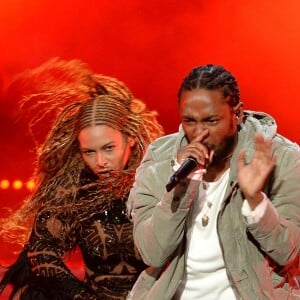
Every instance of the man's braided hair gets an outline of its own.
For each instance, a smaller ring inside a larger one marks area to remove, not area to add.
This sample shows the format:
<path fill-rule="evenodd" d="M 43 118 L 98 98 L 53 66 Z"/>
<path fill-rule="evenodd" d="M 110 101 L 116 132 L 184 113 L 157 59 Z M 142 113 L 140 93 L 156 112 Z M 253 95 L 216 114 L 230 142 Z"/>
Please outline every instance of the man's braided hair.
<path fill-rule="evenodd" d="M 238 84 L 234 76 L 223 67 L 218 65 L 207 64 L 207 65 L 200 66 L 193 69 L 190 72 L 183 80 L 178 92 L 178 99 L 180 102 L 180 98 L 183 91 L 190 91 L 195 89 L 202 88 L 210 90 L 220 90 L 225 98 L 230 96 L 229 105 L 232 107 L 236 106 L 240 101 L 240 94 Z"/>

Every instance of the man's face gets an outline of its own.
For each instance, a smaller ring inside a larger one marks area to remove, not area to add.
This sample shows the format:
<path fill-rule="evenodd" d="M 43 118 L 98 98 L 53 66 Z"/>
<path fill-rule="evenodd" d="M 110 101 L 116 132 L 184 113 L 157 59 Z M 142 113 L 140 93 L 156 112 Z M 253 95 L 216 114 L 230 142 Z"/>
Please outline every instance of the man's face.
<path fill-rule="evenodd" d="M 195 89 L 191 91 L 183 91 L 180 98 L 179 107 L 179 111 L 182 125 L 188 140 L 190 142 L 196 138 L 199 134 L 205 130 L 207 130 L 207 135 L 202 142 L 209 150 L 214 150 L 213 164 L 216 164 L 229 154 L 230 154 L 234 147 L 236 133 L 239 120 L 234 113 L 238 109 L 240 105 L 234 108 L 230 107 L 228 102 L 229 98 L 225 98 L 219 90 Z"/>
<path fill-rule="evenodd" d="M 105 125 L 98 125 L 84 128 L 80 133 L 78 138 L 83 159 L 92 171 L 100 178 L 102 178 L 110 175 L 111 171 L 120 171 L 125 168 L 131 155 L 132 149 L 135 143 L 134 139 L 123 134 L 119 131 Z"/>

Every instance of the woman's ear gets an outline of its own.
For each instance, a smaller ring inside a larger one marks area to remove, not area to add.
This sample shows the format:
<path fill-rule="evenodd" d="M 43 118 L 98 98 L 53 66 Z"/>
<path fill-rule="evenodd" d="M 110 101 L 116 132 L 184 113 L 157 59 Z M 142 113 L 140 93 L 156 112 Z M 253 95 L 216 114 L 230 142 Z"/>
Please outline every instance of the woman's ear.
<path fill-rule="evenodd" d="M 136 142 L 135 138 L 131 136 L 129 137 L 128 138 L 128 143 L 130 147 L 131 147 L 135 146 Z"/>

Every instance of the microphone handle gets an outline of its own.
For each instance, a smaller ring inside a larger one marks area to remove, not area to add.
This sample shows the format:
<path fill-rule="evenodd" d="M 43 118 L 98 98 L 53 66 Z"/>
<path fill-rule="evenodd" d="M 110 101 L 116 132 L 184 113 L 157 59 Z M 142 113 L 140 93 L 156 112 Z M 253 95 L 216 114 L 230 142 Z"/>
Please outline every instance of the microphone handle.
<path fill-rule="evenodd" d="M 180 181 L 188 176 L 198 165 L 198 164 L 197 160 L 192 157 L 188 157 L 184 162 L 175 173 L 171 176 L 169 181 L 167 185 L 166 184 L 166 188 L 168 192 L 172 190 Z"/>

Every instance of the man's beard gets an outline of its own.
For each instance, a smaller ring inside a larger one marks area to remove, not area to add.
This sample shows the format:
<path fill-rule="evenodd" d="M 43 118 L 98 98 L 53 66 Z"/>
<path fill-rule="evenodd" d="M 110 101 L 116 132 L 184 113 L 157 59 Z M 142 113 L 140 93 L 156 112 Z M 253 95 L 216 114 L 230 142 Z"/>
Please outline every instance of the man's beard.
<path fill-rule="evenodd" d="M 218 148 L 214 147 L 209 147 L 210 149 L 215 151 L 213 156 L 212 161 L 209 165 L 209 167 L 216 167 L 225 162 L 227 158 L 228 158 L 231 156 L 235 146 L 237 137 L 237 133 L 236 133 L 231 136 L 226 138 L 226 139 Z"/>

